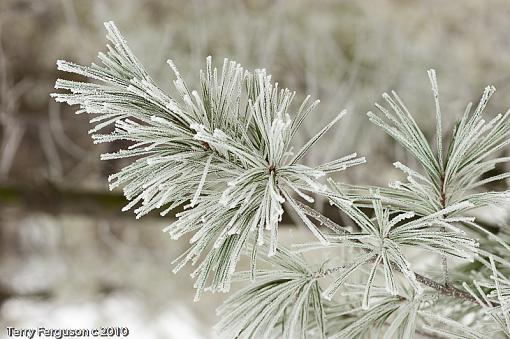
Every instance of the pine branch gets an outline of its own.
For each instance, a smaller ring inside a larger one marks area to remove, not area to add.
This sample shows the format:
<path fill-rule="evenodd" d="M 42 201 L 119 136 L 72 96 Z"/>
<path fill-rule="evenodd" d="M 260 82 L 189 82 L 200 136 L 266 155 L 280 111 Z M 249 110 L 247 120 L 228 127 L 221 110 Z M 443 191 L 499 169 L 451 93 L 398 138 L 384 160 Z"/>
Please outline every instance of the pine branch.
<path fill-rule="evenodd" d="M 476 299 L 470 295 L 470 294 L 455 287 L 450 284 L 446 286 L 437 282 L 418 273 L 414 272 L 417 281 L 426 286 L 436 290 L 443 295 L 471 302 L 476 303 Z M 305 213 L 316 220 L 321 224 L 333 230 L 340 230 L 342 234 L 349 233 L 345 228 L 337 224 L 330 219 L 322 215 L 318 212 L 306 205 L 300 202 L 298 202 L 300 208 L 302 208 Z M 345 268 L 346 264 L 337 268 L 330 269 L 322 273 L 326 276 Z M 392 267 L 396 270 L 400 270 L 398 266 L 393 264 Z M 368 260 L 373 263 L 376 258 L 372 258 Z M 366 252 L 369 250 L 362 249 Z"/>
<path fill-rule="evenodd" d="M 284 204 L 296 211 L 304 223 L 316 237 L 325 243 L 324 235 L 293 204 L 293 194 L 313 202 L 312 194 L 325 194 L 325 186 L 318 180 L 327 174 L 342 171 L 365 161 L 354 153 L 315 167 L 299 164 L 298 160 L 308 152 L 317 141 L 341 119 L 345 111 L 341 113 L 313 137 L 294 155 L 293 148 L 293 137 L 306 117 L 317 105 L 318 101 L 309 103 L 307 97 L 296 111 L 291 103 L 296 94 L 288 89 L 281 89 L 263 69 L 247 71 L 236 62 L 225 60 L 221 69 L 214 68 L 211 57 L 206 58 L 206 69 L 200 72 L 201 91 L 190 90 L 173 62 L 167 61 L 176 76 L 174 83 L 179 96 L 173 98 L 159 88 L 138 60 L 113 22 L 104 23 L 112 46 L 108 45 L 108 52 L 98 54 L 102 64 L 83 66 L 61 60 L 57 62 L 59 70 L 84 76 L 93 81 L 88 83 L 59 79 L 54 87 L 67 92 L 51 94 L 57 101 L 79 106 L 77 113 L 92 114 L 91 122 L 95 124 L 90 132 L 95 143 L 110 143 L 121 139 L 128 147 L 100 156 L 103 160 L 135 158 L 130 164 L 109 177 L 110 189 L 121 187 L 129 202 L 122 210 L 133 209 L 138 218 L 161 208 L 163 216 L 178 208 L 183 208 L 176 215 L 177 219 L 164 229 L 174 240 L 192 232 L 191 247 L 174 261 L 176 272 L 187 264 L 198 265 L 192 276 L 196 278 L 197 299 L 210 281 L 210 291 L 228 291 L 232 277 L 244 247 L 254 248 L 269 240 L 268 254 L 275 254 L 278 244 L 278 227 L 284 215 Z M 267 232 L 271 235 L 267 240 L 263 234 Z M 255 241 L 249 241 L 255 233 Z"/>
<path fill-rule="evenodd" d="M 291 104 L 295 94 L 287 89 L 281 90 L 265 70 L 247 71 L 235 62 L 225 60 L 222 69 L 215 69 L 209 56 L 204 71 L 200 71 L 200 91 L 190 90 L 172 61 L 168 62 L 174 72 L 177 97 L 171 97 L 158 87 L 137 59 L 114 24 L 110 22 L 106 26 L 112 46 L 98 56 L 102 63 L 86 67 L 63 61 L 57 63 L 60 70 L 87 77 L 94 81 L 87 83 L 59 79 L 55 87 L 67 92 L 52 94 L 57 101 L 80 106 L 78 113 L 92 114 L 92 137 L 95 143 L 109 143 L 122 139 L 127 148 L 101 155 L 103 160 L 133 158 L 131 163 L 109 178 L 111 190 L 120 186 L 129 202 L 122 210 L 134 208 L 137 218 L 162 208 L 161 216 L 180 208 L 174 221 L 163 230 L 175 239 L 191 233 L 190 248 L 174 261 L 176 272 L 186 264 L 197 265 L 194 273 L 197 301 L 203 290 L 228 292 L 233 279 L 254 280 L 253 284 L 232 295 L 220 310 L 223 316 L 219 326 L 229 337 L 270 337 L 281 324 L 285 339 L 312 334 L 330 338 L 359 337 L 391 321 L 383 338 L 410 337 L 416 332 L 416 320 L 423 302 L 436 302 L 427 298 L 435 291 L 422 289 L 427 287 L 453 299 L 478 304 L 506 333 L 510 331 L 509 301 L 510 283 L 496 268 L 492 253 L 477 248 L 477 242 L 458 226 L 468 225 L 493 239 L 494 235 L 475 224 L 474 218 L 463 215 L 466 210 L 492 205 L 508 199 L 510 192 L 477 192 L 484 185 L 510 177 L 510 172 L 484 177 L 498 164 L 510 161 L 510 157 L 488 158 L 510 143 L 510 111 L 487 122 L 481 116 L 495 88 L 487 87 L 473 114 L 470 105 L 455 129 L 447 149 L 443 149 L 441 112 L 435 71 L 429 71 L 436 108 L 436 148 L 432 147 L 406 107 L 395 92 L 382 94 L 390 109 L 375 104 L 385 117 L 368 112 L 369 119 L 389 134 L 418 160 L 422 173 L 399 162 L 393 164 L 407 176 L 407 182 L 392 182 L 389 188 L 352 188 L 350 200 L 336 183 L 328 179 L 330 186 L 324 185 L 319 178 L 365 162 L 356 153 L 313 167 L 298 163 L 317 141 L 341 119 L 345 112 L 340 113 L 297 151 L 293 151 L 293 138 L 309 113 L 317 106 L 318 100 L 310 104 L 308 96 L 297 110 Z M 284 206 L 296 212 L 302 222 L 321 243 L 301 246 L 309 249 L 339 246 L 359 248 L 364 252 L 345 265 L 316 271 L 300 256 L 278 245 L 278 228 L 285 212 Z M 366 281 L 352 295 L 363 296 L 356 301 L 362 307 L 348 311 L 357 314 L 352 320 L 328 328 L 325 306 L 353 273 L 368 264 L 370 268 Z M 491 282 L 474 283 L 475 291 L 465 284 L 466 293 L 449 283 L 447 255 L 472 260 L 477 254 L 490 258 Z M 444 285 L 415 272 L 403 249 L 409 246 L 441 255 L 444 278 Z M 311 203 L 314 195 L 324 196 L 359 227 L 351 231 L 297 200 L 296 195 Z M 435 320 L 470 336 L 477 336 L 478 330 L 471 330 L 453 319 L 430 314 Z M 242 253 L 249 253 L 251 271 L 235 273 Z M 260 256 L 276 269 L 270 270 L 256 268 L 259 248 L 263 250 Z M 332 275 L 335 280 L 323 293 L 317 279 Z M 376 275 L 384 273 L 384 287 L 375 286 Z M 375 214 L 370 216 L 358 207 L 363 203 Z M 323 232 L 311 219 L 328 228 L 330 233 Z M 445 330 L 429 328 L 435 333 L 449 333 Z M 504 241 L 498 238 L 497 244 L 508 249 Z M 398 271 L 405 280 L 395 279 Z"/>
<path fill-rule="evenodd" d="M 299 201 L 296 201 L 297 204 L 307 215 L 316 220 L 322 225 L 332 230 L 337 233 L 342 234 L 348 234 L 349 232 L 342 226 L 336 223 L 327 217 L 323 215 L 314 209 L 303 203 Z"/>
<path fill-rule="evenodd" d="M 427 215 L 454 204 L 466 201 L 471 203 L 471 207 L 455 212 L 459 214 L 470 209 L 495 205 L 509 200 L 510 191 L 493 192 L 481 189 L 487 184 L 504 180 L 510 176 L 510 171 L 492 176 L 491 172 L 497 165 L 509 162 L 510 158 L 499 155 L 510 143 L 510 110 L 503 114 L 498 114 L 491 119 L 484 120 L 483 114 L 489 100 L 496 90 L 493 86 L 486 87 L 476 108 L 472 111 L 472 103 L 468 104 L 464 113 L 451 134 L 446 153 L 442 149 L 442 139 L 441 114 L 438 98 L 438 89 L 434 70 L 429 70 L 436 106 L 436 141 L 438 152 L 434 153 L 431 146 L 406 106 L 395 92 L 383 94 L 383 98 L 390 107 L 386 108 L 376 103 L 376 107 L 382 112 L 381 116 L 371 112 L 367 113 L 370 121 L 382 129 L 415 158 L 420 166 L 420 170 L 412 169 L 397 161 L 393 165 L 406 175 L 406 182 L 396 181 L 391 182 L 388 188 L 380 189 L 381 197 L 385 205 L 395 210 L 412 211 L 419 215 Z M 349 196 L 363 201 L 371 187 L 345 185 Z"/>
<path fill-rule="evenodd" d="M 474 298 L 468 293 L 457 288 L 450 284 L 446 286 L 435 281 L 420 274 L 415 273 L 417 281 L 427 286 L 436 290 L 442 294 L 451 297 L 471 302 L 476 303 L 476 299 Z"/>

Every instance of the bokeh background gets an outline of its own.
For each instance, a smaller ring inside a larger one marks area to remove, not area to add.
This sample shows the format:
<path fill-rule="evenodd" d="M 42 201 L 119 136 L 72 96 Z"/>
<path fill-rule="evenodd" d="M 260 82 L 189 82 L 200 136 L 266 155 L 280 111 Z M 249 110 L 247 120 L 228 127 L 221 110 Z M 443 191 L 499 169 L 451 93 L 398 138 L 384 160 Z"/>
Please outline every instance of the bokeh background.
<path fill-rule="evenodd" d="M 49 96 L 59 75 L 55 63 L 58 58 L 90 65 L 105 45 L 103 21 L 114 20 L 139 58 L 162 87 L 171 93 L 172 75 L 164 61 L 172 57 L 190 86 L 195 87 L 198 81 L 198 71 L 210 54 L 220 66 L 224 57 L 236 60 L 248 68 L 266 68 L 281 85 L 296 90 L 298 100 L 308 94 L 321 99 L 321 104 L 299 135 L 298 145 L 344 108 L 350 113 L 304 160 L 311 165 L 354 151 L 369 158 L 366 165 L 343 173 L 337 179 L 345 182 L 383 185 L 400 175 L 391 165 L 394 160 L 413 163 L 388 137 L 370 125 L 365 115 L 384 91 L 397 90 L 428 135 L 434 135 L 434 105 L 426 70 L 432 67 L 437 70 L 446 129 L 450 128 L 469 101 L 477 101 L 486 84 L 494 84 L 498 89 L 488 111 L 498 113 L 510 106 L 510 2 L 506 0 L 419 1 L 389 0 L 366 1 L 290 0 L 285 1 L 253 0 L 228 1 L 110 0 L 0 0 L 0 338 L 7 337 L 4 327 L 72 327 L 85 328 L 112 325 L 130 327 L 132 338 L 213 338 L 211 328 L 216 320 L 215 309 L 225 295 L 207 295 L 198 303 L 193 303 L 192 283 L 186 271 L 176 276 L 171 271 L 171 261 L 186 248 L 186 241 L 172 241 L 160 230 L 171 221 L 152 214 L 137 222 L 131 213 L 120 213 L 124 200 L 120 192 L 107 191 L 107 176 L 121 167 L 123 162 L 99 162 L 99 153 L 110 151 L 107 145 L 93 145 L 87 134 L 89 127 L 87 116 L 73 114 L 73 108 L 54 103 Z M 301 227 L 286 225 L 281 238 L 284 243 L 310 237 Z M 317 208 L 327 207 L 319 200 Z"/>

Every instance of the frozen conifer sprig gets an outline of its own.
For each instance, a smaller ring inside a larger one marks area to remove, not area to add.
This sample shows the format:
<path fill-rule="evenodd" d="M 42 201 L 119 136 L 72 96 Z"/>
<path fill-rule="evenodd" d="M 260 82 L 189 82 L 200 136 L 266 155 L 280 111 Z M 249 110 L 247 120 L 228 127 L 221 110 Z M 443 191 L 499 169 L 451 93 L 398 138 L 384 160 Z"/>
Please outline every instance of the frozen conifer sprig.
<path fill-rule="evenodd" d="M 271 256 L 277 249 L 278 225 L 284 212 L 283 204 L 287 203 L 321 242 L 326 243 L 326 238 L 298 207 L 294 194 L 312 203 L 314 194 L 327 194 L 327 188 L 317 180 L 328 173 L 340 171 L 365 161 L 353 154 L 316 167 L 303 166 L 299 161 L 315 142 L 343 116 L 343 112 L 298 150 L 293 152 L 292 139 L 307 116 L 319 104 L 306 98 L 294 114 L 291 104 L 295 93 L 279 87 L 264 70 L 246 71 L 237 63 L 225 60 L 221 71 L 213 67 L 211 57 L 207 58 L 206 69 L 200 73 L 201 91 L 190 90 L 172 61 L 168 62 L 176 77 L 174 84 L 180 97 L 173 98 L 164 93 L 154 82 L 131 51 L 114 24 L 105 23 L 112 46 L 108 45 L 108 52 L 98 54 L 102 65 L 81 66 L 65 61 L 58 61 L 59 70 L 84 76 L 96 82 L 88 83 L 58 79 L 55 87 L 71 92 L 53 94 L 57 101 L 80 106 L 78 113 L 86 112 L 95 116 L 90 121 L 96 125 L 90 132 L 96 144 L 121 140 L 132 142 L 128 148 L 102 155 L 103 160 L 133 157 L 133 162 L 117 173 L 110 176 L 110 188 L 122 187 L 126 198 L 130 200 L 124 210 L 133 208 L 138 218 L 155 209 L 163 209 L 162 216 L 181 205 L 185 208 L 175 216 L 179 218 L 165 229 L 174 240 L 188 233 L 194 233 L 189 250 L 176 260 L 175 272 L 188 262 L 199 265 L 192 275 L 196 278 L 197 298 L 204 289 L 207 279 L 212 276 L 210 290 L 227 291 L 242 249 L 269 241 L 268 252 Z M 264 240 L 264 229 L 271 233 L 269 240 Z"/>
<path fill-rule="evenodd" d="M 306 262 L 302 257 L 282 247 L 277 249 L 276 255 L 270 257 L 262 256 L 263 259 L 273 265 L 271 270 L 264 269 L 253 272 L 238 272 L 237 277 L 241 280 L 253 280 L 252 284 L 232 295 L 218 310 L 222 320 L 216 326 L 223 338 L 262 338 L 273 337 L 294 338 L 303 337 L 308 334 L 320 338 L 326 338 L 326 323 L 323 298 L 321 296 L 322 291 L 318 281 L 320 277 Z"/>
<path fill-rule="evenodd" d="M 436 326 L 426 326 L 425 328 L 432 333 L 444 336 L 450 336 L 472 338 L 483 338 L 490 334 L 494 338 L 506 338 L 510 337 L 510 279 L 496 268 L 496 264 L 493 258 L 489 256 L 489 260 L 483 263 L 489 270 L 490 274 L 488 277 L 481 276 L 471 283 L 464 282 L 464 288 L 470 293 L 480 306 L 480 309 L 475 311 L 461 310 L 464 315 L 468 315 L 477 321 L 466 324 L 459 321 L 453 320 L 437 314 L 426 313 L 426 316 L 436 323 Z M 505 266 L 505 270 L 510 269 L 510 266 Z"/>
<path fill-rule="evenodd" d="M 502 287 L 509 280 L 499 273 L 493 273 L 499 279 L 482 285 L 491 292 L 483 300 L 467 286 L 454 281 L 437 282 L 415 272 L 404 251 L 406 247 L 436 253 L 444 257 L 449 256 L 485 263 L 490 251 L 479 249 L 475 236 L 487 237 L 497 245 L 495 252 L 508 251 L 509 247 L 506 240 L 477 225 L 473 217 L 465 214 L 471 209 L 499 203 L 508 197 L 508 192 L 474 191 L 488 182 L 505 179 L 505 174 L 481 180 L 480 176 L 493 169 L 495 164 L 506 162 L 508 158 L 485 159 L 507 145 L 508 129 L 507 115 L 497 117 L 495 121 L 502 119 L 500 125 L 491 122 L 486 125 L 479 117 L 493 89 L 488 87 L 472 119 L 465 114 L 459 124 L 446 154 L 442 153 L 441 120 L 435 72 L 429 71 L 436 100 L 437 133 L 435 153 L 429 145 L 398 97 L 394 95 L 400 106 L 394 106 L 400 121 L 383 109 L 391 121 L 398 122 L 398 126 L 384 129 L 397 136 L 400 130 L 410 138 L 402 144 L 420 159 L 425 174 L 421 174 L 400 163 L 395 165 L 408 174 L 408 183 L 395 183 L 390 189 L 343 185 L 330 181 L 333 193 L 329 201 L 354 221 L 356 231 L 340 226 L 311 208 L 302 205 L 304 213 L 335 231 L 326 236 L 330 246 L 352 247 L 357 253 L 342 266 L 322 268 L 308 275 L 308 279 L 332 278 L 332 282 L 322 294 L 326 325 L 325 336 L 333 338 L 356 338 L 360 336 L 393 338 L 411 338 L 417 333 L 427 336 L 462 337 L 477 338 L 497 334 L 507 335 L 508 292 Z M 447 310 L 451 307 L 459 307 L 467 313 L 483 313 L 490 316 L 491 323 L 486 318 L 475 316 L 481 321 L 476 330 L 468 328 Z M 264 272 L 264 284 L 254 288 L 263 295 L 262 289 L 269 284 L 274 292 L 289 282 L 277 269 Z M 333 299 L 339 295 L 345 297 L 353 277 L 355 282 L 361 276 L 364 282 L 358 285 L 357 300 L 351 305 L 344 299 Z M 253 323 L 250 318 L 237 325 L 260 326 L 269 332 L 268 326 L 276 326 L 271 331 L 277 331 L 279 322 L 285 323 L 284 311 L 274 317 L 281 319 L 273 323 Z M 270 306 L 276 310 L 291 308 L 299 294 L 279 300 L 273 299 Z M 324 245 L 320 243 L 297 245 L 298 251 L 324 250 Z M 234 297 L 228 301 L 231 316 L 244 313 Z M 241 290 L 242 297 L 259 297 L 254 289 Z M 302 335 L 316 334 L 317 328 L 312 322 L 307 331 L 301 331 Z M 504 266 L 509 264 L 504 255 L 499 255 L 498 262 Z M 238 331 L 231 338 L 245 334 L 246 327 L 238 327 Z M 468 135 L 463 143 L 458 140 L 459 131 Z M 371 209 L 373 216 L 362 211 L 357 205 Z M 454 152 L 461 152 L 460 159 L 450 160 Z M 348 199 L 339 199 L 345 193 L 355 202 L 354 206 Z M 480 294 L 487 293 L 475 282 Z M 340 308 L 342 312 L 334 311 L 332 317 L 328 311 Z M 385 283 L 382 288 L 377 287 L 377 281 Z M 279 336 L 287 337 L 283 328 Z M 462 164 L 454 170 L 457 160 Z M 449 188 L 448 182 L 453 183 L 455 188 Z M 482 154 L 476 147 L 484 147 Z M 478 144 L 473 143 L 472 138 L 477 138 Z M 306 299 L 307 292 L 300 295 Z M 465 156 L 473 161 L 466 161 Z"/>
<path fill-rule="evenodd" d="M 130 145 L 113 153 L 102 154 L 102 159 L 132 158 L 131 163 L 109 178 L 111 190 L 120 187 L 129 201 L 124 210 L 134 209 L 137 218 L 158 209 L 163 216 L 177 208 L 176 220 L 164 229 L 174 239 L 190 234 L 190 247 L 175 262 L 175 272 L 188 263 L 196 266 L 194 273 L 197 300 L 203 291 L 228 291 L 232 280 L 250 280 L 251 284 L 230 297 L 219 310 L 221 319 L 216 328 L 224 338 L 356 338 L 361 337 L 410 338 L 415 335 L 476 338 L 494 335 L 510 336 L 509 299 L 510 245 L 509 238 L 478 225 L 467 211 L 509 200 L 509 191 L 493 192 L 484 189 L 486 184 L 508 178 L 509 172 L 490 176 L 491 171 L 510 160 L 499 153 L 510 141 L 510 112 L 485 122 L 481 116 L 495 88 L 488 86 L 476 108 L 468 107 L 448 140 L 444 142 L 439 93 L 435 72 L 429 71 L 435 104 L 436 140 L 430 143 L 396 93 L 382 95 L 390 109 L 377 105 L 385 118 L 369 113 L 370 120 L 384 130 L 417 159 L 422 168 L 414 170 L 398 161 L 394 165 L 406 174 L 407 182 L 392 182 L 389 188 L 344 185 L 330 180 L 327 186 L 321 178 L 365 161 L 354 154 L 314 167 L 299 164 L 302 157 L 343 116 L 343 112 L 300 148 L 295 148 L 293 138 L 308 115 L 318 105 L 307 97 L 299 106 L 293 106 L 294 92 L 279 87 L 264 70 L 247 71 L 235 62 L 225 60 L 221 69 L 215 68 L 210 57 L 200 75 L 200 90 L 191 90 L 172 61 L 168 62 L 175 76 L 176 97 L 168 95 L 157 86 L 131 51 L 113 23 L 106 23 L 110 44 L 106 53 L 99 53 L 100 65 L 82 66 L 64 61 L 58 61 L 58 69 L 89 78 L 91 83 L 58 79 L 56 88 L 64 91 L 53 95 L 57 101 L 80 106 L 78 113 L 91 113 L 94 126 L 90 131 L 95 144 L 122 141 Z M 417 272 L 407 252 L 407 248 L 442 255 L 445 269 L 447 256 L 475 262 L 466 279 L 431 279 Z M 301 245 L 294 252 L 278 244 L 278 229 L 285 207 L 294 211 L 319 242 Z M 323 196 L 353 221 L 346 228 L 336 223 L 301 201 L 312 202 L 315 195 Z M 333 265 L 328 261 L 311 264 L 299 252 L 314 249 L 331 251 L 338 247 L 352 249 L 353 258 L 329 258 L 344 264 Z M 251 265 L 249 270 L 235 273 L 241 254 L 246 255 Z M 464 312 L 481 324 L 473 329 L 465 325 Z"/>
<path fill-rule="evenodd" d="M 510 191 L 492 192 L 484 191 L 484 185 L 492 182 L 504 180 L 510 176 L 510 172 L 490 176 L 486 175 L 498 165 L 510 161 L 510 157 L 501 157 L 500 153 L 510 142 L 510 110 L 503 114 L 498 114 L 487 122 L 482 116 L 489 100 L 496 90 L 493 86 L 487 86 L 475 110 L 469 102 L 464 113 L 452 131 L 447 148 L 443 142 L 442 115 L 439 100 L 439 94 L 435 71 L 430 69 L 428 73 L 431 81 L 436 110 L 436 129 L 435 148 L 430 144 L 405 105 L 396 92 L 392 91 L 391 95 L 384 93 L 383 98 L 390 108 L 375 104 L 385 118 L 370 112 L 368 114 L 370 121 L 381 128 L 415 158 L 421 166 L 420 170 L 413 169 L 400 162 L 395 162 L 394 166 L 406 175 L 407 182 L 392 181 L 389 188 L 380 188 L 380 194 L 383 202 L 397 209 L 412 211 L 419 215 L 428 215 L 449 206 L 464 202 L 470 202 L 468 209 L 483 207 L 506 201 L 510 195 Z M 345 191 L 358 198 L 367 194 L 367 187 L 351 186 Z M 464 211 L 458 210 L 457 215 Z"/>
<path fill-rule="evenodd" d="M 375 217 L 371 219 L 356 206 L 346 205 L 343 201 L 336 198 L 331 199 L 334 205 L 338 207 L 348 215 L 357 225 L 359 231 L 336 235 L 331 235 L 328 239 L 332 246 L 352 247 L 364 250 L 366 254 L 359 256 L 336 274 L 334 283 L 326 290 L 325 297 L 330 300 L 348 277 L 365 265 L 370 264 L 370 272 L 363 299 L 363 308 L 369 309 L 370 289 L 381 267 L 387 292 L 394 296 L 398 293 L 395 275 L 396 271 L 400 272 L 417 294 L 421 294 L 424 288 L 418 281 L 409 260 L 404 253 L 405 248 L 420 249 L 429 252 L 448 255 L 472 261 L 477 253 L 477 245 L 476 241 L 466 236 L 454 223 L 464 220 L 471 220 L 471 218 L 450 218 L 444 216 L 457 210 L 465 208 L 464 204 L 454 205 L 429 215 L 414 219 L 414 213 L 410 212 L 392 214 L 391 210 L 383 208 L 381 201 L 376 191 L 372 204 Z M 447 231 L 440 229 L 444 227 Z M 340 189 L 333 184 L 336 189 Z"/>

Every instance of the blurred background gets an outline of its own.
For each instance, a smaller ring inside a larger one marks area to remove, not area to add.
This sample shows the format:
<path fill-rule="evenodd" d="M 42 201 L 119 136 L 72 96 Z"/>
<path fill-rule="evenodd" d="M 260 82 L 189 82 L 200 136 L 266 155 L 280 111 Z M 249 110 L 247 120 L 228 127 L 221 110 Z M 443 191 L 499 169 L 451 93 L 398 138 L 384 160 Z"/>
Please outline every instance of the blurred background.
<path fill-rule="evenodd" d="M 171 221 L 154 214 L 137 221 L 132 214 L 119 212 L 125 202 L 121 193 L 107 191 L 107 176 L 120 168 L 123 162 L 99 162 L 99 154 L 109 151 L 107 145 L 93 145 L 87 133 L 89 127 L 87 115 L 73 115 L 73 108 L 57 104 L 48 97 L 59 74 L 55 64 L 58 58 L 84 64 L 95 62 L 98 51 L 105 49 L 103 21 L 114 20 L 135 53 L 161 86 L 171 92 L 172 75 L 164 61 L 171 57 L 192 88 L 198 84 L 198 73 L 208 55 L 212 55 L 219 67 L 225 57 L 236 60 L 248 68 L 266 68 L 281 85 L 297 91 L 297 101 L 308 94 L 321 99 L 321 103 L 300 134 L 298 143 L 312 135 L 341 110 L 348 109 L 349 115 L 304 160 L 312 165 L 355 151 L 369 159 L 366 165 L 343 173 L 336 179 L 351 183 L 384 185 L 401 175 L 391 165 L 393 161 L 412 162 L 391 140 L 367 121 L 366 114 L 384 91 L 397 90 L 428 135 L 434 134 L 434 105 L 426 70 L 434 67 L 438 73 L 442 108 L 448 130 L 469 101 L 477 101 L 486 85 L 494 84 L 498 90 L 488 110 L 492 115 L 510 107 L 510 16 L 509 0 L 418 1 L 390 0 L 368 1 L 289 0 L 285 1 L 244 0 L 237 1 L 99 0 L 0 0 L 0 329 L 0 338 L 7 338 L 4 327 L 68 327 L 129 326 L 132 338 L 211 338 L 216 306 L 224 299 L 225 295 L 205 295 L 199 303 L 193 303 L 192 283 L 186 271 L 178 275 L 171 273 L 171 261 L 186 248 L 186 241 L 171 241 L 160 230 Z M 281 241 L 289 242 L 310 236 L 303 228 L 289 226 L 282 231 Z"/>

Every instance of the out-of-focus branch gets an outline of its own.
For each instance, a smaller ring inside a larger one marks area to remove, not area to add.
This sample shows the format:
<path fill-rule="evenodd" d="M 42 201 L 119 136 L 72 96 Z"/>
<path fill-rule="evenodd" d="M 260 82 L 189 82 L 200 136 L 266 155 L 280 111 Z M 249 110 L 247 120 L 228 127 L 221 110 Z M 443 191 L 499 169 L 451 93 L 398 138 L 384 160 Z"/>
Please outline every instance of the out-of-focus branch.
<path fill-rule="evenodd" d="M 24 208 L 31 211 L 38 211 L 53 214 L 69 214 L 88 215 L 95 218 L 114 217 L 125 217 L 133 219 L 136 217 L 132 212 L 121 212 L 122 207 L 126 205 L 127 201 L 123 195 L 119 192 L 114 192 L 86 189 L 79 189 L 67 187 L 60 187 L 50 183 L 33 185 L 34 184 L 22 184 L 18 183 L 4 184 L 0 183 L 0 207 L 5 206 L 15 206 Z M 175 217 L 175 214 L 183 210 L 177 207 L 172 213 L 162 218 L 157 212 L 150 213 L 143 218 L 159 218 L 167 221 Z M 291 225 L 295 224 L 288 213 L 284 213 L 281 225 Z"/>
<path fill-rule="evenodd" d="M 10 299 L 17 298 L 35 298 L 44 300 L 52 297 L 51 291 L 45 290 L 33 292 L 23 293 L 12 289 L 1 283 L 0 284 L 0 306 L 6 301 Z"/>
<path fill-rule="evenodd" d="M 33 185 L 15 183 L 13 184 L 0 184 L 0 206 L 16 206 L 24 208 L 31 211 L 40 211 L 52 214 L 84 214 L 99 217 L 116 217 L 125 216 L 134 218 L 133 213 L 122 213 L 121 209 L 126 203 L 125 197 L 118 193 L 113 193 L 106 191 L 65 188 L 58 187 L 51 184 L 43 184 Z M 157 216 L 157 214 L 152 214 L 149 216 Z"/>

